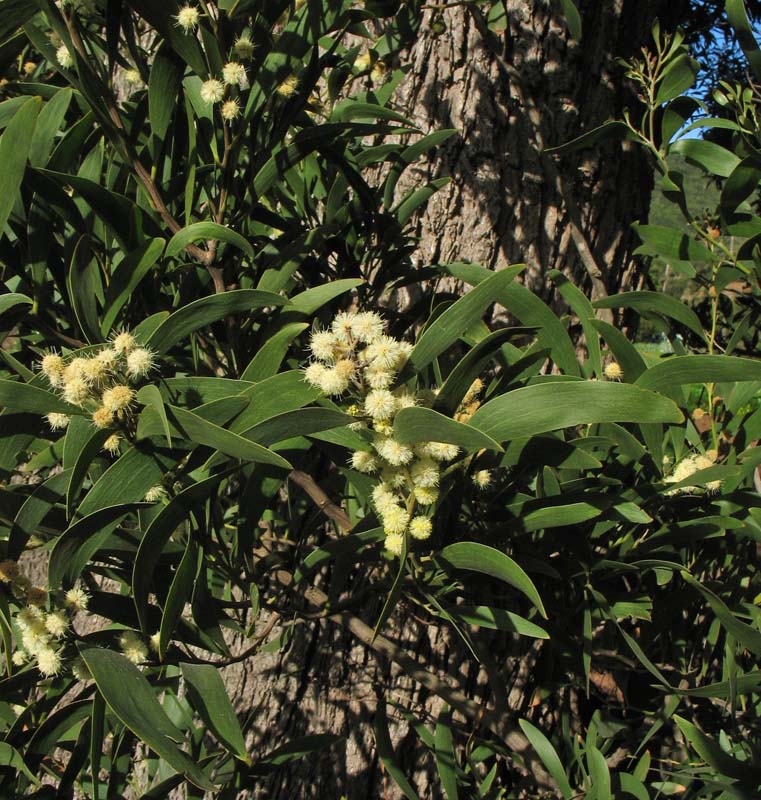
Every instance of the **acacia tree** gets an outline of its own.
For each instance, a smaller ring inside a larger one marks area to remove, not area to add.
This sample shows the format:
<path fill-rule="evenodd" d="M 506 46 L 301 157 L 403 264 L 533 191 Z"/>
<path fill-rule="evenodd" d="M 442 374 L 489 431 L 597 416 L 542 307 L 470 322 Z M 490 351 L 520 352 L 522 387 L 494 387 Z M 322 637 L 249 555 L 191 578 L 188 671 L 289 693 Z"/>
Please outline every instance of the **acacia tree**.
<path fill-rule="evenodd" d="M 589 300 L 557 271 L 550 275 L 583 327 L 588 351 L 581 359 L 563 320 L 517 280 L 524 268 L 412 262 L 411 218 L 443 184 L 403 185 L 405 171 L 454 132 L 417 130 L 395 105 L 394 92 L 404 78 L 397 54 L 421 18 L 413 7 L 230 2 L 170 7 L 144 3 L 2 3 L 2 52 L 13 61 L 0 112 L 4 373 L 0 380 L 3 556 L 0 566 L 0 630 L 3 646 L 3 791 L 10 796 L 165 796 L 179 786 L 189 796 L 404 795 L 508 797 L 624 791 L 639 797 L 670 788 L 715 796 L 726 778 L 757 789 L 755 707 L 735 726 L 699 702 L 752 695 L 758 680 L 745 651 L 759 652 L 753 549 L 758 503 L 751 490 L 756 459 L 758 362 L 726 354 L 752 339 L 755 306 L 720 299 L 727 279 L 759 270 L 752 257 L 758 222 L 742 204 L 759 175 L 752 100 L 731 100 L 738 152 L 692 149 L 706 167 L 734 177 L 722 207 L 728 233 L 746 238 L 729 244 L 698 225 L 695 244 L 678 232 L 644 231 L 653 246 L 709 264 L 707 274 L 682 266 L 713 292 L 705 318 L 652 292 Z M 678 175 L 667 161 L 680 144 L 652 132 L 661 116 L 677 129 L 694 66 L 679 41 L 657 39 L 659 69 L 652 75 L 630 63 L 649 104 L 605 131 L 625 132 L 663 167 L 670 196 L 678 195 Z M 680 357 L 654 365 L 596 312 L 625 306 L 658 321 Z M 457 301 L 433 294 L 401 312 L 370 310 L 395 287 L 439 276 L 473 287 Z M 694 770 L 674 766 L 674 736 L 699 756 Z M 482 319 L 496 302 L 522 326 L 488 326 Z M 34 586 L 27 565 L 30 552 L 43 554 L 48 574 Z M 695 634 L 685 641 L 667 635 L 679 623 Z M 696 355 L 686 355 L 679 338 L 688 330 Z M 745 24 L 735 1 L 733 25 Z"/>

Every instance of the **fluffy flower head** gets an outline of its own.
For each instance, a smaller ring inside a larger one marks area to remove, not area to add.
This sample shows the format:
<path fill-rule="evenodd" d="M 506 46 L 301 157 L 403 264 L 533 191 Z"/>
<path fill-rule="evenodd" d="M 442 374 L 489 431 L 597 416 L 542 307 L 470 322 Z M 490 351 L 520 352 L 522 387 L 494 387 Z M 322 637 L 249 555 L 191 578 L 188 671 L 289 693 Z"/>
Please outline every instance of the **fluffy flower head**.
<path fill-rule="evenodd" d="M 0 582 L 8 583 L 14 580 L 19 574 L 19 568 L 17 562 L 12 560 L 5 560 L 0 563 Z"/>
<path fill-rule="evenodd" d="M 74 60 L 72 55 L 68 48 L 64 43 L 56 49 L 56 59 L 59 65 L 65 69 L 70 69 L 74 64 Z"/>
<path fill-rule="evenodd" d="M 289 98 L 296 94 L 299 84 L 299 80 L 297 76 L 293 75 L 289 75 L 281 84 L 279 84 L 276 90 L 280 97 Z"/>
<path fill-rule="evenodd" d="M 167 496 L 167 492 L 165 488 L 159 485 L 157 485 L 152 487 L 146 492 L 145 497 L 145 502 L 156 502 L 166 497 Z"/>
<path fill-rule="evenodd" d="M 403 534 L 407 528 L 410 519 L 409 514 L 405 509 L 397 505 L 388 507 L 381 515 L 384 531 L 386 535 L 393 534 Z"/>
<path fill-rule="evenodd" d="M 139 664 L 145 661 L 148 656 L 148 649 L 143 641 L 134 631 L 126 630 L 121 635 L 119 639 L 119 644 L 126 658 L 135 664 Z"/>
<path fill-rule="evenodd" d="M 475 472 L 472 477 L 473 484 L 478 488 L 485 489 L 491 485 L 492 481 L 492 474 L 490 469 L 483 469 Z"/>
<path fill-rule="evenodd" d="M 138 86 L 142 84 L 142 78 L 140 72 L 136 69 L 130 69 L 125 71 L 124 76 L 125 81 L 129 84 L 133 86 Z"/>
<path fill-rule="evenodd" d="M 117 434 L 113 434 L 105 440 L 103 446 L 103 450 L 111 454 L 114 454 L 118 453 L 121 437 Z"/>
<path fill-rule="evenodd" d="M 88 605 L 90 598 L 89 594 L 81 588 L 77 587 L 68 590 L 65 595 L 64 602 L 65 606 L 70 609 L 74 613 L 87 610 Z"/>
<path fill-rule="evenodd" d="M 236 85 L 243 89 L 247 84 L 247 80 L 246 71 L 244 65 L 238 62 L 232 61 L 224 65 L 223 70 L 223 82 L 228 85 Z"/>
<path fill-rule="evenodd" d="M 186 5 L 181 8 L 175 18 L 177 26 L 182 29 L 184 33 L 189 33 L 197 28 L 199 21 L 199 12 L 197 8 L 189 5 Z"/>
<path fill-rule="evenodd" d="M 396 399 L 391 392 L 386 389 L 378 389 L 368 393 L 364 402 L 364 407 L 367 414 L 375 420 L 387 420 L 391 418 L 396 411 L 397 405 Z"/>
<path fill-rule="evenodd" d="M 127 354 L 136 345 L 136 341 L 133 335 L 129 331 L 123 330 L 118 333 L 114 336 L 112 341 L 113 349 L 116 353 Z"/>
<path fill-rule="evenodd" d="M 424 516 L 416 516 L 410 522 L 409 527 L 410 535 L 417 540 L 424 540 L 430 537 L 432 530 L 432 523 L 430 519 Z"/>
<path fill-rule="evenodd" d="M 70 422 L 70 417 L 65 414 L 57 412 L 52 412 L 45 417 L 49 426 L 53 431 L 66 429 Z"/>
<path fill-rule="evenodd" d="M 113 422 L 114 416 L 112 411 L 104 407 L 98 407 L 92 414 L 92 422 L 95 427 L 102 430 L 109 427 Z"/>
<path fill-rule="evenodd" d="M 223 119 L 228 122 L 231 122 L 239 116 L 240 112 L 240 105 L 237 99 L 229 99 L 222 104 L 221 113 Z"/>
<path fill-rule="evenodd" d="M 209 104 L 219 103 L 224 97 L 224 84 L 218 80 L 213 78 L 203 82 L 200 91 L 200 96 L 204 103 Z"/>
<path fill-rule="evenodd" d="M 392 438 L 385 438 L 375 444 L 378 454 L 386 461 L 393 466 L 402 466 L 408 464 L 414 458 L 414 451 L 409 447 L 398 442 Z"/>
<path fill-rule="evenodd" d="M 62 638 L 68 629 L 69 625 L 69 620 L 65 612 L 60 610 L 56 610 L 45 616 L 45 626 L 50 635 L 56 638 Z"/>
<path fill-rule="evenodd" d="M 60 672 L 62 664 L 60 652 L 50 647 L 42 647 L 36 652 L 37 665 L 40 672 L 46 677 L 51 677 L 56 675 Z"/>
<path fill-rule="evenodd" d="M 127 354 L 126 362 L 127 364 L 127 373 L 129 377 L 135 380 L 147 377 L 154 365 L 154 357 L 152 352 L 148 349 L 139 347 L 132 350 Z"/>
<path fill-rule="evenodd" d="M 118 414 L 128 408 L 133 400 L 135 395 L 134 391 L 126 385 L 116 385 L 104 391 L 101 398 L 102 405 L 105 409 L 113 414 Z"/>
<path fill-rule="evenodd" d="M 78 377 L 67 381 L 63 389 L 63 396 L 66 401 L 74 405 L 81 405 L 87 398 L 89 394 L 89 387 L 87 382 L 84 378 Z"/>
<path fill-rule="evenodd" d="M 254 49 L 254 45 L 250 37 L 246 35 L 241 35 L 236 41 L 233 47 L 233 50 L 236 56 L 245 60 L 250 59 L 253 55 Z"/>
<path fill-rule="evenodd" d="M 614 361 L 607 364 L 604 369 L 604 376 L 609 380 L 620 380 L 623 376 L 623 371 L 621 367 L 617 362 Z"/>
<path fill-rule="evenodd" d="M 323 362 L 332 362 L 334 358 L 336 342 L 335 336 L 331 331 L 325 330 L 317 330 L 312 332 L 310 339 L 310 349 L 314 357 Z"/>
<path fill-rule="evenodd" d="M 376 459 L 371 453 L 364 451 L 357 451 L 352 454 L 351 463 L 352 468 L 362 473 L 371 474 L 377 471 L 378 467 L 378 463 Z"/>
<path fill-rule="evenodd" d="M 393 555 L 397 557 L 401 556 L 404 543 L 404 538 L 403 534 L 388 534 L 385 539 L 385 548 Z"/>
<path fill-rule="evenodd" d="M 62 386 L 65 367 L 64 359 L 58 354 L 54 352 L 48 352 L 43 357 L 40 364 L 41 370 L 52 386 L 56 388 Z"/>

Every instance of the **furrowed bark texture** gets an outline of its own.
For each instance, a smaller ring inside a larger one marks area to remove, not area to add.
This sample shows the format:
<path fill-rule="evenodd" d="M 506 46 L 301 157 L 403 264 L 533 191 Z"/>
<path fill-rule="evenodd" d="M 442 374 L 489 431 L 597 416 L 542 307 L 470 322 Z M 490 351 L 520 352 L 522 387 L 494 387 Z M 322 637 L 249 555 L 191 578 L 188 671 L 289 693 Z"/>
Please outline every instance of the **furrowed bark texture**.
<path fill-rule="evenodd" d="M 447 31 L 437 36 L 430 29 L 436 12 L 428 10 L 420 39 L 408 56 L 410 73 L 396 100 L 425 133 L 450 126 L 460 133 L 438 150 L 433 158 L 406 171 L 396 196 L 443 175 L 452 176 L 451 184 L 435 195 L 417 222 L 419 238 L 417 260 L 421 265 L 466 260 L 496 269 L 511 263 L 527 263 L 526 284 L 548 297 L 546 274 L 552 268 L 561 269 L 588 293 L 611 294 L 635 287 L 639 278 L 629 256 L 637 241 L 628 233 L 630 222 L 645 218 L 653 173 L 642 152 L 621 142 L 605 143 L 580 154 L 553 158 L 562 185 L 572 193 L 571 203 L 558 192 L 558 182 L 541 149 L 563 143 L 621 113 L 623 77 L 615 57 L 630 57 L 648 42 L 653 19 L 658 15 L 665 31 L 674 19 L 684 18 L 686 0 L 587 0 L 578 3 L 583 17 L 583 43 L 572 42 L 555 6 L 541 0 L 506 0 L 509 24 L 504 32 L 485 38 L 473 16 L 461 6 L 442 12 Z M 411 710 L 432 729 L 443 702 L 361 644 L 347 629 L 327 620 L 297 623 L 289 644 L 277 653 L 262 654 L 226 669 L 226 680 L 240 712 L 257 720 L 252 753 L 263 754 L 293 737 L 330 731 L 346 737 L 345 743 L 264 776 L 255 797 L 283 800 L 294 798 L 395 798 L 403 796 L 381 766 L 371 731 L 380 686 L 387 699 Z M 383 632 L 422 665 L 454 683 L 477 702 L 494 701 L 486 676 L 453 631 L 418 622 L 410 605 L 402 605 Z M 482 630 L 479 637 L 504 677 L 508 705 L 519 716 L 551 716 L 553 709 L 532 708 L 533 665 L 539 656 L 531 642 Z M 389 705 L 391 733 L 398 761 L 422 799 L 442 797 L 433 760 L 405 719 Z M 569 205 L 578 207 L 578 224 L 600 269 L 603 290 L 596 290 L 569 232 Z M 372 626 L 381 610 L 377 602 L 351 611 Z M 555 796 L 525 778 L 526 797 Z"/>
<path fill-rule="evenodd" d="M 572 241 L 568 202 L 577 205 L 579 226 L 603 275 L 604 293 L 611 294 L 633 287 L 639 279 L 630 254 L 638 242 L 629 224 L 646 217 L 653 173 L 643 150 L 625 142 L 603 142 L 584 152 L 561 156 L 543 156 L 541 149 L 560 145 L 620 114 L 625 105 L 636 106 L 616 58 L 636 56 L 641 46 L 649 44 L 652 19 L 659 17 L 666 31 L 670 20 L 684 17 L 686 2 L 665 3 L 661 0 L 590 0 L 578 3 L 583 19 L 582 42 L 572 41 L 556 5 L 538 0 L 507 0 L 508 22 L 506 29 L 486 37 L 471 12 L 461 6 L 442 13 L 447 32 L 437 36 L 423 35 L 409 57 L 410 72 L 401 90 L 400 105 L 425 132 L 454 127 L 460 134 L 440 148 L 432 160 L 407 171 L 399 185 L 399 194 L 435 177 L 450 176 L 452 182 L 433 197 L 418 222 L 420 264 L 432 264 L 466 260 L 494 269 L 513 263 L 527 263 L 526 285 L 546 296 L 548 270 L 560 269 L 588 292 L 604 294 L 600 287 L 594 287 Z M 560 195 L 551 163 L 555 163 L 567 197 Z M 428 11 L 424 32 L 439 12 Z"/>

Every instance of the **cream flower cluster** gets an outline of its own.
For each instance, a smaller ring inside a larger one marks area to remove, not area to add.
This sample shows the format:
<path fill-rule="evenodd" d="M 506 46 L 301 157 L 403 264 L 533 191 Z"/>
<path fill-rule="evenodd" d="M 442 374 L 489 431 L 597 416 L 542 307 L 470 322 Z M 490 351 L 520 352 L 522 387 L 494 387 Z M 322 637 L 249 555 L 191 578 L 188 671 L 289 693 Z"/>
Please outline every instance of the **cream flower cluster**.
<path fill-rule="evenodd" d="M 410 445 L 396 440 L 393 425 L 395 416 L 401 409 L 430 403 L 430 392 L 411 393 L 405 386 L 393 387 L 412 350 L 412 344 L 387 336 L 383 319 L 375 312 L 341 313 L 336 316 L 329 329 L 313 331 L 310 344 L 313 360 L 305 370 L 305 380 L 331 396 L 347 395 L 353 400 L 348 410 L 358 421 L 351 426 L 367 437 L 368 449 L 352 453 L 351 466 L 357 471 L 378 477 L 379 481 L 372 493 L 372 501 L 384 527 L 386 548 L 394 555 L 400 556 L 407 536 L 420 540 L 429 538 L 432 531 L 431 512 L 438 498 L 442 464 L 455 458 L 459 452 L 458 446 L 439 442 L 427 442 Z"/>
<path fill-rule="evenodd" d="M 56 598 L 40 588 L 32 586 L 28 578 L 21 574 L 17 561 L 8 560 L 0 562 L 0 582 L 8 584 L 20 608 L 14 617 L 19 643 L 12 656 L 13 663 L 21 668 L 32 660 L 44 677 L 52 677 L 62 674 L 67 663 L 74 677 L 80 681 L 87 681 L 91 676 L 81 656 L 66 660 L 66 639 L 71 629 L 72 618 L 78 613 L 87 611 L 90 597 L 86 591 L 79 587 L 71 588 L 60 597 L 59 607 L 55 608 Z M 148 659 L 148 648 L 142 637 L 135 631 L 125 630 L 119 635 L 118 643 L 125 657 L 137 665 Z"/>
<path fill-rule="evenodd" d="M 114 336 L 109 344 L 103 346 L 95 353 L 86 357 L 78 356 L 68 359 L 54 351 L 46 352 L 41 361 L 40 368 L 52 387 L 57 390 L 65 401 L 90 412 L 92 424 L 98 429 L 107 430 L 115 429 L 129 417 L 134 409 L 135 391 L 130 384 L 135 384 L 148 377 L 155 364 L 155 355 L 147 348 L 139 346 L 134 336 L 128 331 L 121 331 Z M 52 430 L 63 430 L 70 421 L 66 414 L 54 412 L 46 416 Z M 118 451 L 120 435 L 115 431 L 104 443 L 104 449 L 113 453 Z"/>
<path fill-rule="evenodd" d="M 715 457 L 711 458 L 711 454 L 693 454 L 683 459 L 676 465 L 672 474 L 663 480 L 667 483 L 678 483 L 691 477 L 698 471 L 706 469 L 715 465 Z M 690 485 L 670 490 L 665 493 L 670 496 L 681 494 L 692 494 L 698 492 L 700 487 Z M 721 487 L 721 480 L 716 480 L 705 483 L 705 489 L 709 492 L 717 492 Z"/>
<path fill-rule="evenodd" d="M 78 612 L 87 610 L 89 595 L 80 588 L 72 588 L 64 594 L 62 607 L 46 610 L 49 594 L 43 589 L 32 586 L 28 578 L 20 572 L 17 561 L 7 560 L 0 563 L 0 582 L 8 584 L 20 607 L 14 618 L 20 644 L 14 652 L 12 658 L 14 665 L 22 666 L 33 660 L 44 677 L 59 675 L 63 668 L 64 650 L 64 641 L 71 625 L 71 617 Z"/>

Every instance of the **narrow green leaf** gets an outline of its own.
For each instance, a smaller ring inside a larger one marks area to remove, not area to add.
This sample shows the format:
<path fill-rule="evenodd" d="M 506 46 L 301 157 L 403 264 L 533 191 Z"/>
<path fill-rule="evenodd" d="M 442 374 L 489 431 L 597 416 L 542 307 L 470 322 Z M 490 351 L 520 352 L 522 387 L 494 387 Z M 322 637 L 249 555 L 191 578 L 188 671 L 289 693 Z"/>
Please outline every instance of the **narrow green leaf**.
<path fill-rule="evenodd" d="M 455 606 L 447 608 L 447 612 L 457 619 L 469 624 L 496 630 L 504 630 L 521 635 L 539 639 L 546 639 L 550 637 L 549 633 L 539 626 L 523 617 L 508 610 L 489 606 Z"/>
<path fill-rule="evenodd" d="M 153 519 L 143 534 L 134 562 L 132 581 L 132 594 L 142 630 L 150 634 L 148 616 L 148 600 L 155 568 L 164 549 L 172 534 L 185 519 L 206 500 L 221 482 L 235 470 L 228 470 L 192 484 L 169 501 Z"/>
<path fill-rule="evenodd" d="M 30 771 L 19 752 L 7 742 L 0 742 L 0 767 L 9 767 L 22 774 L 36 786 L 40 785 L 39 779 Z"/>
<path fill-rule="evenodd" d="M 703 595 L 723 626 L 735 639 L 756 656 L 761 656 L 761 633 L 753 627 L 743 622 L 736 617 L 720 597 L 698 581 L 686 571 L 682 571 L 681 575 L 684 581 L 699 591 Z"/>
<path fill-rule="evenodd" d="M 0 379 L 0 406 L 10 410 L 42 415 L 55 412 L 71 415 L 80 415 L 84 413 L 82 409 L 67 403 L 51 392 L 30 384 L 6 379 Z"/>
<path fill-rule="evenodd" d="M 296 337 L 310 326 L 306 323 L 291 323 L 285 325 L 268 339 L 264 343 L 253 357 L 241 376 L 242 380 L 260 381 L 272 376 L 277 373 L 291 344 Z"/>
<path fill-rule="evenodd" d="M 286 412 L 267 419 L 242 432 L 241 436 L 268 447 L 274 444 L 293 437 L 309 435 L 345 426 L 355 422 L 355 418 L 341 412 L 323 408 L 304 408 Z"/>
<path fill-rule="evenodd" d="M 171 54 L 169 47 L 163 43 L 156 53 L 151 68 L 148 89 L 148 97 L 149 119 L 153 136 L 158 140 L 163 140 L 166 134 L 178 100 L 179 91 L 183 68 Z"/>
<path fill-rule="evenodd" d="M 728 19 L 738 38 L 741 47 L 757 80 L 761 80 L 761 52 L 747 14 L 743 0 L 727 0 L 725 8 Z"/>
<path fill-rule="evenodd" d="M 757 788 L 761 781 L 761 769 L 749 762 L 740 761 L 724 751 L 720 745 L 707 736 L 693 724 L 678 715 L 674 715 L 674 719 L 682 733 L 702 759 L 722 775 Z"/>
<path fill-rule="evenodd" d="M 167 353 L 176 343 L 181 341 L 193 332 L 229 315 L 244 312 L 248 312 L 268 306 L 282 306 L 288 304 L 288 300 L 276 294 L 255 290 L 241 289 L 205 297 L 190 303 L 164 319 L 147 339 L 146 344 L 159 354 Z"/>
<path fill-rule="evenodd" d="M 499 299 L 498 293 L 510 283 L 525 269 L 525 265 L 516 265 L 493 273 L 468 292 L 431 323 L 419 338 L 410 356 L 409 362 L 416 371 L 422 370 L 456 341 L 467 330 L 480 320 L 488 307 Z"/>
<path fill-rule="evenodd" d="M 418 796 L 404 774 L 398 764 L 389 733 L 385 702 L 382 698 L 377 705 L 374 723 L 374 729 L 377 752 L 384 767 L 408 800 L 418 800 Z"/>
<path fill-rule="evenodd" d="M 190 225 L 177 232 L 167 244 L 166 255 L 169 259 L 176 256 L 188 245 L 200 240 L 206 241 L 210 240 L 221 241 L 233 245 L 242 250 L 253 260 L 254 254 L 253 246 L 242 235 L 225 226 L 209 221 L 202 221 Z"/>
<path fill-rule="evenodd" d="M 610 138 L 615 138 L 624 139 L 629 132 L 626 124 L 620 121 L 608 121 L 602 125 L 588 131 L 576 138 L 562 145 L 545 149 L 544 153 L 551 154 L 560 155 L 594 147 L 601 141 Z"/>
<path fill-rule="evenodd" d="M 64 531 L 56 541 L 49 558 L 48 577 L 48 584 L 51 591 L 55 591 L 62 587 L 69 588 L 74 584 L 87 564 L 107 540 L 116 524 L 128 514 L 148 505 L 143 503 L 128 502 L 99 509 L 80 519 Z"/>
<path fill-rule="evenodd" d="M 538 592 L 534 584 L 522 568 L 508 556 L 495 548 L 475 542 L 459 542 L 443 548 L 436 556 L 438 560 L 456 569 L 462 569 L 482 573 L 503 581 L 522 592 L 534 605 L 546 619 L 547 615 Z"/>
<path fill-rule="evenodd" d="M 198 444 L 211 447 L 231 457 L 275 466 L 290 470 L 292 466 L 287 460 L 270 450 L 238 434 L 207 421 L 196 413 L 174 406 L 167 406 L 167 417 L 182 437 Z"/>
<path fill-rule="evenodd" d="M 192 758 L 178 747 L 176 743 L 183 740 L 183 734 L 170 720 L 161 706 L 149 682 L 142 672 L 122 655 L 108 650 L 92 647 L 81 647 L 80 652 L 100 692 L 111 710 L 119 720 L 173 768 L 184 775 L 195 785 L 207 791 L 217 791 L 215 787 Z"/>
<path fill-rule="evenodd" d="M 331 281 L 304 291 L 292 297 L 288 311 L 294 311 L 304 315 L 311 316 L 322 307 L 335 298 L 364 283 L 362 279 L 342 279 Z"/>
<path fill-rule="evenodd" d="M 450 710 L 446 706 L 440 714 L 436 724 L 434 753 L 441 784 L 447 800 L 458 800 L 459 796 L 458 789 L 456 762 L 453 737 L 451 728 L 452 722 Z"/>
<path fill-rule="evenodd" d="M 137 395 L 137 400 L 145 406 L 153 408 L 159 416 L 166 438 L 168 446 L 172 446 L 170 426 L 167 417 L 163 399 L 159 389 L 152 383 L 141 388 Z"/>
<path fill-rule="evenodd" d="M 582 23 L 580 14 L 573 0 L 560 0 L 564 15 L 571 35 L 573 39 L 580 41 L 582 36 Z"/>
<path fill-rule="evenodd" d="M 555 749 L 547 737 L 531 723 L 523 719 L 519 719 L 519 726 L 528 739 L 545 767 L 555 781 L 564 799 L 570 800 L 574 795 L 561 761 Z"/>
<path fill-rule="evenodd" d="M 592 745 L 587 745 L 586 749 L 587 759 L 587 766 L 589 770 L 592 781 L 592 787 L 595 797 L 604 800 L 613 797 L 611 790 L 611 783 L 610 770 L 604 757 L 598 748 Z"/>
<path fill-rule="evenodd" d="M 498 356 L 502 344 L 512 338 L 534 332 L 535 328 L 519 327 L 513 328 L 503 328 L 489 334 L 471 349 L 454 367 L 442 385 L 436 397 L 435 404 L 436 409 L 452 416 L 456 411 L 459 404 L 476 378 L 483 372 L 489 362 Z"/>
<path fill-rule="evenodd" d="M 663 226 L 635 224 L 633 226 L 637 234 L 642 239 L 643 245 L 635 252 L 650 255 L 656 255 L 669 262 L 697 262 L 712 263 L 715 259 L 712 253 L 704 246 L 690 237 L 682 231 Z M 692 267 L 689 272 L 694 276 L 695 272 Z"/>
<path fill-rule="evenodd" d="M 551 381 L 514 390 L 487 402 L 474 413 L 469 424 L 500 442 L 579 425 L 609 422 L 681 422 L 683 417 L 675 403 L 669 399 L 629 384 L 577 381 Z"/>
<path fill-rule="evenodd" d="M 323 734 L 314 734 L 296 738 L 266 755 L 260 763 L 275 766 L 281 766 L 331 746 L 343 738 L 335 734 L 325 733 Z"/>
<path fill-rule="evenodd" d="M 105 338 L 113 328 L 120 311 L 128 301 L 137 287 L 162 254 L 165 243 L 163 239 L 157 237 L 148 240 L 134 251 L 128 254 L 120 261 L 112 275 L 106 294 L 104 312 L 100 329 L 102 334 Z"/>
<path fill-rule="evenodd" d="M 664 104 L 688 91 L 694 84 L 699 67 L 699 63 L 686 52 L 679 55 L 669 63 L 663 73 L 656 92 L 655 102 L 658 106 Z"/>
<path fill-rule="evenodd" d="M 25 550 L 26 544 L 30 537 L 35 534 L 50 510 L 61 500 L 65 493 L 70 476 L 72 470 L 64 470 L 41 483 L 25 500 L 14 520 L 8 539 L 8 557 L 17 560 Z"/>
<path fill-rule="evenodd" d="M 2 237 L 5 226 L 12 211 L 25 173 L 27 158 L 32 142 L 37 119 L 42 104 L 39 96 L 26 100 L 16 112 L 0 138 L 0 162 L 2 169 L 0 176 L 0 237 Z"/>
<path fill-rule="evenodd" d="M 668 358 L 648 369 L 636 380 L 637 386 L 653 391 L 660 392 L 676 386 L 714 382 L 756 381 L 761 380 L 761 361 L 725 355 L 698 354 L 700 355 L 675 356 Z"/>
<path fill-rule="evenodd" d="M 234 755 L 246 762 L 250 761 L 246 748 L 242 731 L 223 681 L 217 668 L 211 665 L 181 663 L 180 666 L 192 706 L 220 742 Z"/>
<path fill-rule="evenodd" d="M 649 291 L 634 291 L 611 296 L 595 301 L 594 308 L 631 308 L 638 312 L 651 313 L 656 313 L 679 322 L 697 334 L 702 341 L 706 338 L 699 318 L 691 308 L 676 298 L 659 292 Z"/>
<path fill-rule="evenodd" d="M 29 149 L 29 161 L 32 166 L 44 167 L 47 163 L 53 148 L 55 137 L 61 127 L 73 96 L 72 88 L 65 87 L 57 90 L 53 96 L 43 107 L 38 117 Z"/>
<path fill-rule="evenodd" d="M 703 139 L 684 138 L 678 141 L 669 148 L 670 153 L 677 153 L 691 162 L 695 162 L 710 174 L 725 178 L 729 177 L 740 163 L 740 158 L 732 152 L 713 142 Z"/>
<path fill-rule="evenodd" d="M 189 536 L 183 556 L 173 576 L 164 606 L 159 632 L 159 644 L 158 651 L 159 659 L 163 661 L 175 630 L 181 618 L 184 607 L 191 598 L 196 577 L 202 562 L 202 553 L 191 536 Z"/>
<path fill-rule="evenodd" d="M 482 449 L 486 449 L 496 452 L 503 452 L 503 448 L 493 439 L 476 428 L 453 419 L 430 409 L 419 407 L 412 407 L 399 410 L 394 420 L 394 434 L 398 441 L 409 444 L 428 441 L 434 441 L 455 444 L 469 452 L 476 452 Z"/>

